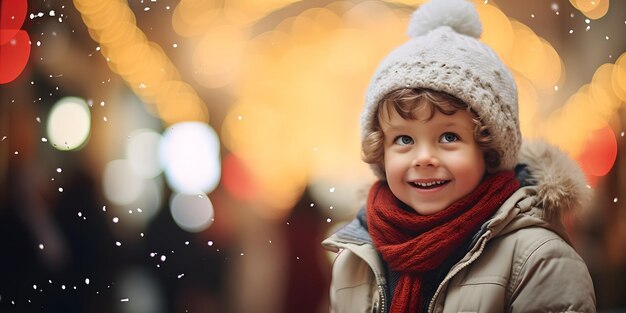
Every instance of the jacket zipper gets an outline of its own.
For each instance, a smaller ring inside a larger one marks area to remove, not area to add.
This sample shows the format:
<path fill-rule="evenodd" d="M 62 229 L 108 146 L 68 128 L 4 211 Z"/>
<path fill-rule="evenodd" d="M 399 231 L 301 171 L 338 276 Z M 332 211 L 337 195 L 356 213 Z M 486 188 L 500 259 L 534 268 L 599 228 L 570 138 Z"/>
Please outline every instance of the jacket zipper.
<path fill-rule="evenodd" d="M 379 298 L 380 308 L 379 313 L 384 313 L 386 312 L 386 308 L 387 302 L 386 298 L 387 289 L 385 285 L 381 284 L 379 286 L 378 284 L 379 294 L 380 295 Z"/>

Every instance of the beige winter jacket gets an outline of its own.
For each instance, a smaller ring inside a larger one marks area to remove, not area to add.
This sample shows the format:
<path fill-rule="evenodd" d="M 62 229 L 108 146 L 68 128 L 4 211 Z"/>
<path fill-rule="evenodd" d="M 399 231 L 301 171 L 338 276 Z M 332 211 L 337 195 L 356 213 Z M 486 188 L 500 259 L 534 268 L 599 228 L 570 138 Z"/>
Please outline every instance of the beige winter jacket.
<path fill-rule="evenodd" d="M 561 212 L 581 209 L 590 196 L 590 191 L 578 166 L 562 152 L 542 141 L 524 145 L 520 154 L 520 164 L 526 164 L 530 175 L 526 177 L 519 177 L 524 183 L 532 185 L 523 187 L 513 194 L 483 226 L 466 254 L 451 269 L 438 287 L 428 306 L 428 312 L 446 313 L 475 312 L 596 312 L 594 290 L 588 270 L 584 262 L 568 242 L 567 236 L 560 222 Z M 365 229 L 355 220 L 322 243 L 326 248 L 338 253 L 333 265 L 330 293 L 331 312 L 387 312 L 389 305 L 389 293 L 383 265 Z"/>

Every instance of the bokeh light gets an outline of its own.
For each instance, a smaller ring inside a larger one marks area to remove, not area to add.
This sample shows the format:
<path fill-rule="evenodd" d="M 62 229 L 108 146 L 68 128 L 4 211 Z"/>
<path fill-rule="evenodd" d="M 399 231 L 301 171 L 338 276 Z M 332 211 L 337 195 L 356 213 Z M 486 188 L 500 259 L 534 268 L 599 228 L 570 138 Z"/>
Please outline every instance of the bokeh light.
<path fill-rule="evenodd" d="M 483 31 L 480 38 L 483 42 L 490 46 L 501 58 L 507 57 L 511 51 L 513 44 L 515 38 L 511 22 L 503 12 L 494 6 L 490 5 L 477 5 L 476 7 L 483 26 Z"/>
<path fill-rule="evenodd" d="M 134 172 L 138 177 L 145 178 L 153 178 L 160 174 L 162 170 L 158 157 L 158 148 L 162 136 L 155 131 L 148 129 L 139 129 L 134 131 L 128 136 L 128 140 L 126 143 L 126 157 L 130 163 Z"/>
<path fill-rule="evenodd" d="M 240 28 L 233 25 L 223 23 L 212 27 L 202 36 L 192 56 L 192 62 L 194 69 L 194 74 L 196 81 L 208 88 L 218 88 L 226 86 L 234 81 L 239 73 L 242 59 L 248 38 Z"/>
<path fill-rule="evenodd" d="M 221 176 L 220 142 L 216 132 L 208 124 L 197 122 L 185 122 L 174 125 L 165 130 L 159 148 L 159 159 L 165 173 L 168 185 L 175 191 L 188 194 L 209 193 L 217 187 Z"/>
<path fill-rule="evenodd" d="M 214 219 L 214 211 L 213 204 L 207 196 L 203 195 L 195 195 L 178 193 L 173 196 L 170 203 L 170 212 L 174 220 L 179 227 L 189 232 L 199 232 L 204 230 L 210 226 Z"/>
<path fill-rule="evenodd" d="M 30 37 L 26 31 L 20 29 L 24 22 L 27 10 L 27 2 L 24 0 L 16 0 L 12 1 L 4 1 L 0 2 L 0 84 L 4 84 L 12 81 L 20 75 L 28 62 L 30 54 Z"/>
<path fill-rule="evenodd" d="M 161 288 L 158 280 L 147 270 L 139 267 L 132 267 L 119 274 L 119 278 L 116 279 L 120 288 L 116 290 L 116 297 L 121 300 L 118 300 L 114 311 L 122 313 L 162 313 L 166 312 L 165 308 L 164 293 L 165 291 Z M 162 254 L 155 254 L 155 263 L 159 263 L 159 258 Z"/>
<path fill-rule="evenodd" d="M 621 100 L 621 101 L 626 102 L 626 53 L 623 53 L 617 60 L 613 69 L 611 76 L 611 83 L 610 85 L 615 93 Z"/>
<path fill-rule="evenodd" d="M 314 208 L 318 210 L 322 216 L 326 216 L 332 220 L 346 220 L 355 215 L 358 210 L 364 207 L 365 203 L 363 200 L 366 195 L 373 180 L 365 180 L 359 183 L 346 179 L 342 181 L 335 180 L 331 181 L 319 180 L 310 182 L 309 190 L 315 202 Z"/>
<path fill-rule="evenodd" d="M 608 12 L 610 0 L 570 0 L 570 3 L 587 17 L 593 19 L 600 19 Z"/>
<path fill-rule="evenodd" d="M 544 138 L 562 148 L 574 156 L 579 155 L 586 147 L 590 134 L 605 127 L 610 118 L 623 106 L 620 71 L 625 53 L 623 53 L 615 64 L 606 63 L 597 68 L 590 83 L 582 86 L 574 94 L 569 97 L 563 106 L 552 112 L 546 120 L 535 120 L 537 132 L 537 136 Z"/>
<path fill-rule="evenodd" d="M 104 195 L 109 202 L 119 205 L 127 205 L 132 203 L 138 199 L 144 189 L 144 180 L 135 175 L 133 169 L 132 165 L 128 160 L 122 159 L 118 159 L 109 162 L 104 169 L 102 181 Z"/>
<path fill-rule="evenodd" d="M 537 89 L 544 91 L 553 90 L 554 86 L 557 85 L 561 78 L 561 72 L 562 70 L 560 57 L 551 45 L 544 39 L 537 36 L 528 26 L 516 21 L 512 22 L 514 37 L 513 46 L 506 58 L 508 60 L 507 65 L 517 72 L 521 74 L 532 82 Z"/>
<path fill-rule="evenodd" d="M 126 228 L 130 230 L 140 231 L 144 230 L 160 211 L 163 204 L 163 181 L 159 177 L 152 179 L 140 179 L 133 184 L 140 186 L 132 186 L 129 188 L 138 188 L 138 191 L 132 190 L 127 198 L 135 198 L 124 205 L 115 205 L 109 210 L 122 219 Z M 137 192 L 136 196 L 131 193 Z M 108 201 L 114 202 L 107 198 Z M 137 178 L 130 178 L 132 180 Z"/>
<path fill-rule="evenodd" d="M 172 18 L 172 25 L 177 34 L 181 36 L 188 37 L 197 36 L 203 34 L 208 29 L 210 29 L 210 24 L 214 22 L 220 11 L 218 5 L 218 1 L 212 0 L 181 0 L 174 10 Z"/>
<path fill-rule="evenodd" d="M 244 163 L 234 154 L 230 153 L 225 156 L 222 163 L 223 169 L 222 183 L 228 192 L 235 197 L 241 200 L 246 200 L 251 201 L 257 197 L 259 192 L 258 187 L 251 177 L 250 169 L 246 168 Z"/>
<path fill-rule="evenodd" d="M 7 43 L 0 45 L 0 84 L 4 84 L 12 81 L 20 75 L 28 62 L 30 54 L 30 38 L 27 32 L 20 29 Z"/>
<path fill-rule="evenodd" d="M 91 120 L 91 116 L 89 108 L 87 104 L 83 99 L 76 97 L 65 97 L 55 103 L 48 117 L 47 124 L 47 135 L 49 139 L 49 143 L 58 150 L 73 150 L 81 147 L 85 142 L 90 134 Z"/>
<path fill-rule="evenodd" d="M 289 17 L 272 29 L 258 35 L 249 42 L 250 55 L 243 64 L 239 91 L 240 97 L 225 118 L 222 130 L 223 143 L 251 170 L 252 177 L 260 186 L 259 199 L 264 211 L 259 213 L 263 217 L 283 218 L 311 181 L 321 179 L 334 182 L 347 172 L 356 174 L 352 179 L 367 178 L 371 174 L 360 160 L 358 116 L 362 106 L 362 96 L 378 60 L 404 40 L 405 21 L 397 18 L 400 13 L 409 15 L 409 10 L 393 9 L 380 2 L 365 2 L 360 4 L 337 3 L 321 8 L 308 9 L 296 16 Z M 284 84 L 286 80 L 290 81 L 286 88 L 275 88 Z M 376 25 L 387 25 L 383 29 Z"/>
<path fill-rule="evenodd" d="M 111 70 L 120 75 L 128 85 L 144 102 L 148 106 L 147 110 L 158 115 L 166 125 L 188 120 L 208 122 L 208 111 L 204 102 L 190 85 L 181 81 L 179 72 L 160 46 L 154 42 L 148 40 L 145 34 L 136 24 L 135 15 L 126 2 L 120 1 L 109 1 L 75 0 L 74 4 L 82 16 L 85 23 L 89 28 L 89 33 L 94 40 L 102 45 L 101 50 L 102 54 L 106 59 Z"/>
<path fill-rule="evenodd" d="M 2 45 L 14 38 L 21 28 L 25 19 L 27 11 L 27 0 L 14 0 L 12 1 L 4 1 L 0 2 L 0 45 Z"/>
<path fill-rule="evenodd" d="M 606 125 L 590 134 L 589 138 L 585 144 L 582 152 L 577 158 L 584 172 L 589 176 L 591 175 L 599 177 L 604 176 L 608 173 L 613 166 L 617 155 L 617 141 L 614 133 L 610 126 Z"/>

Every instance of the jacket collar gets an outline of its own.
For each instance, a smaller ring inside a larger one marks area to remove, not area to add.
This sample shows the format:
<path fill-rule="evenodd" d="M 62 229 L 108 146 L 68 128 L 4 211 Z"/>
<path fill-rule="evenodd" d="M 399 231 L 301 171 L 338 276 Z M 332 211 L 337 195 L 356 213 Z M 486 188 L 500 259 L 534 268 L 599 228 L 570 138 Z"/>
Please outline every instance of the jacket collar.
<path fill-rule="evenodd" d="M 358 211 L 356 218 L 349 223 L 343 227 L 334 235 L 336 240 L 347 243 L 351 243 L 360 245 L 365 244 L 371 244 L 372 240 L 367 228 L 366 215 L 365 207 Z"/>
<path fill-rule="evenodd" d="M 584 208 L 588 206 L 592 196 L 592 191 L 581 168 L 566 153 L 542 140 L 523 142 L 519 157 L 519 163 L 526 164 L 530 173 L 526 179 L 528 184 L 536 187 L 538 200 L 537 206 L 542 208 L 544 218 L 548 220 L 555 218 L 559 219 L 564 213 L 571 212 L 575 214 L 581 213 Z"/>

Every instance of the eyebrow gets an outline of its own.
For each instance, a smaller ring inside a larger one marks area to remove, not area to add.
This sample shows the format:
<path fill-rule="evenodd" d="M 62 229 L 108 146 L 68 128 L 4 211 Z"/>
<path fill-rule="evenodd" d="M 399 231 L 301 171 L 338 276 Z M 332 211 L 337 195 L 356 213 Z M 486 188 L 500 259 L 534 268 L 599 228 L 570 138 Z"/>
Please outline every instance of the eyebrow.
<path fill-rule="evenodd" d="M 456 127 L 473 129 L 474 123 L 468 125 L 470 127 L 465 127 L 466 125 L 463 125 L 466 123 L 460 123 L 456 121 L 447 121 L 440 124 L 438 124 L 438 126 L 445 127 Z"/>

